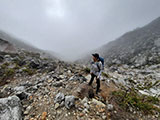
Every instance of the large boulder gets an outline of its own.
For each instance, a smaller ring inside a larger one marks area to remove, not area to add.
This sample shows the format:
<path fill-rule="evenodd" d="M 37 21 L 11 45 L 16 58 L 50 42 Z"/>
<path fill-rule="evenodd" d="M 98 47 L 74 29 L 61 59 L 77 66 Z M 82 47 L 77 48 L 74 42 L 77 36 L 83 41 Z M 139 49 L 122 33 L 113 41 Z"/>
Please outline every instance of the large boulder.
<path fill-rule="evenodd" d="M 0 99 L 0 120 L 22 120 L 21 112 L 22 114 L 20 99 L 16 96 L 10 96 L 12 97 L 4 98 Z"/>
<path fill-rule="evenodd" d="M 94 96 L 94 91 L 92 87 L 85 83 L 80 85 L 79 86 L 75 92 L 76 96 L 82 99 L 85 97 L 89 98 L 93 98 Z"/>

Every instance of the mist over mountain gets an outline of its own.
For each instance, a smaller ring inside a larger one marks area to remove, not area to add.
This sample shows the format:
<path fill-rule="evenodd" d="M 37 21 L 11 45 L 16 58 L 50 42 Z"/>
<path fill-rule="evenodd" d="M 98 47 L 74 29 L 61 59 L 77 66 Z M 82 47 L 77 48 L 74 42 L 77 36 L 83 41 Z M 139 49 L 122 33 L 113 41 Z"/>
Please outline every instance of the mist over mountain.
<path fill-rule="evenodd" d="M 28 0 L 24 1 L 14 0 L 15 1 L 7 0 L 0 0 L 0 13 L 1 17 L 0 22 L 0 29 L 6 32 L 6 33 L 10 33 L 21 40 L 30 44 L 37 47 L 37 48 L 52 51 L 62 55 L 64 60 L 69 60 L 71 61 L 76 59 L 87 52 L 97 48 L 115 39 L 125 33 L 138 27 L 141 27 L 148 23 L 152 20 L 160 16 L 160 6 L 159 8 L 160 1 L 156 0 L 152 1 L 153 0 L 124 0 L 120 1 L 114 0 L 93 0 L 95 1 L 87 0 L 83 0 L 79 1 L 71 0 L 68 1 L 64 0 L 33 0 L 35 1 Z"/>
<path fill-rule="evenodd" d="M 105 57 L 107 63 L 117 63 L 122 64 L 120 63 L 137 64 L 143 65 L 146 64 L 155 64 L 159 63 L 160 57 L 160 53 L 159 55 L 160 49 L 160 17 L 159 17 L 147 25 L 141 28 L 138 28 L 135 30 L 128 32 L 117 39 L 116 40 L 109 43 L 100 48 L 100 54 Z"/>
<path fill-rule="evenodd" d="M 160 1 L 156 0 L 81 0 L 4 0 L 0 0 L 0 91 L 0 120 L 160 120 L 160 16 L 160 6 Z M 101 67 L 101 63 L 95 57 L 92 61 L 92 53 L 98 52 L 105 60 L 104 69 Z M 70 62 L 76 59 L 79 59 L 75 62 Z"/>
<path fill-rule="evenodd" d="M 21 40 L 12 35 L 8 34 L 5 32 L 1 30 L 0 33 L 0 51 L 9 52 L 15 53 L 19 51 L 17 50 L 25 50 L 30 52 L 39 53 L 44 57 L 55 58 L 60 58 L 58 57 L 61 56 L 56 53 L 52 51 L 43 50 L 36 47 L 28 43 L 23 40 Z"/>
<path fill-rule="evenodd" d="M 160 53 L 159 55 L 160 49 L 160 17 L 156 19 L 152 21 L 152 22 L 141 28 L 138 28 L 132 31 L 126 33 L 117 39 L 108 43 L 105 45 L 96 50 L 93 50 L 92 53 L 96 52 L 100 53 L 100 55 L 104 57 L 107 65 L 114 64 L 128 64 L 140 66 L 139 65 L 151 64 L 155 64 L 159 63 L 160 57 Z M 83 61 L 87 61 L 87 56 L 86 59 Z M 90 57 L 91 55 L 92 54 L 88 55 Z M 90 59 L 89 57 L 88 60 Z"/>

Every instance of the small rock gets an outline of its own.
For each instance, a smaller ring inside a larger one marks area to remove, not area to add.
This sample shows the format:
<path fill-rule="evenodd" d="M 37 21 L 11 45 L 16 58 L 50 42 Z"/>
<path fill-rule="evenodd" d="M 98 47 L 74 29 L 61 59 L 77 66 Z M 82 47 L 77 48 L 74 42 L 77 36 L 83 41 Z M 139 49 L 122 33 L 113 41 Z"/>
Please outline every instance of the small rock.
<path fill-rule="evenodd" d="M 63 75 L 58 76 L 62 79 L 64 79 L 66 77 Z"/>
<path fill-rule="evenodd" d="M 114 111 L 115 114 L 117 114 L 117 111 Z"/>
<path fill-rule="evenodd" d="M 56 82 L 52 84 L 54 87 L 58 87 L 63 86 L 63 82 Z"/>
<path fill-rule="evenodd" d="M 102 116 L 102 119 L 106 120 L 107 117 L 106 116 Z"/>
<path fill-rule="evenodd" d="M 83 111 L 83 113 L 88 113 L 89 112 L 88 109 L 85 108 Z"/>
<path fill-rule="evenodd" d="M 85 96 L 81 102 L 82 104 L 87 103 L 88 103 L 88 98 L 86 97 Z"/>
<path fill-rule="evenodd" d="M 60 107 L 62 107 L 66 104 L 65 103 L 63 100 L 60 105 Z"/>
<path fill-rule="evenodd" d="M 71 73 L 71 70 L 66 71 L 69 73 Z"/>
<path fill-rule="evenodd" d="M 64 94 L 62 93 L 58 93 L 55 98 L 55 103 L 61 103 L 65 98 Z"/>
<path fill-rule="evenodd" d="M 50 83 L 54 80 L 50 79 L 49 78 L 48 83 Z"/>
<path fill-rule="evenodd" d="M 19 87 L 15 87 L 14 90 L 15 91 L 17 92 L 21 91 L 25 91 L 25 87 L 23 86 L 17 86 Z"/>
<path fill-rule="evenodd" d="M 84 115 L 84 113 L 80 113 L 79 116 L 79 117 L 83 117 Z"/>
<path fill-rule="evenodd" d="M 43 112 L 40 120 L 46 120 L 47 114 L 47 112 Z"/>
<path fill-rule="evenodd" d="M 57 114 L 61 114 L 62 112 L 62 110 L 58 110 L 57 113 Z"/>
<path fill-rule="evenodd" d="M 25 92 L 17 92 L 16 95 L 17 96 L 21 99 L 19 100 L 27 99 L 28 97 L 29 95 L 30 97 L 30 94 Z"/>
<path fill-rule="evenodd" d="M 32 108 L 32 106 L 29 106 L 25 109 L 27 110 L 23 113 L 26 115 L 29 114 L 29 113 Z"/>
<path fill-rule="evenodd" d="M 92 103 L 97 105 L 101 107 L 105 107 L 106 105 L 100 101 L 97 100 L 93 98 L 92 101 Z"/>
<path fill-rule="evenodd" d="M 57 103 L 55 105 L 55 109 L 57 109 L 60 105 L 61 104 Z"/>
<path fill-rule="evenodd" d="M 80 81 L 78 82 L 82 83 L 84 82 L 88 80 L 83 76 L 81 75 L 74 75 L 76 76 L 72 76 L 69 80 L 74 81 Z"/>
<path fill-rule="evenodd" d="M 84 107 L 88 109 L 90 108 L 88 104 L 86 103 L 84 103 Z"/>
<path fill-rule="evenodd" d="M 40 64 L 39 63 L 39 62 L 35 60 L 31 60 L 30 64 L 28 65 L 33 68 L 38 68 Z"/>
<path fill-rule="evenodd" d="M 75 97 L 73 96 L 66 96 L 65 99 L 65 107 L 68 109 L 72 108 L 75 104 Z"/>
<path fill-rule="evenodd" d="M 112 104 L 108 104 L 107 107 L 108 110 L 111 111 L 112 111 L 114 107 L 113 106 Z"/>

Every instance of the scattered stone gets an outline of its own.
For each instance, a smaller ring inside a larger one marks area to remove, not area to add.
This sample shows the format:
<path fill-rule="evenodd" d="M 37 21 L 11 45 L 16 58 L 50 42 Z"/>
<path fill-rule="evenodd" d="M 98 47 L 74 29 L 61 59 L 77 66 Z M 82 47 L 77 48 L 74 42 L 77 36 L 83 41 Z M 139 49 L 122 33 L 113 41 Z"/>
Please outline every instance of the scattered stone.
<path fill-rule="evenodd" d="M 52 84 L 54 87 L 58 87 L 63 86 L 63 82 L 59 81 L 57 82 L 56 82 Z"/>
<path fill-rule="evenodd" d="M 89 112 L 88 109 L 85 108 L 83 111 L 83 113 L 88 113 Z"/>
<path fill-rule="evenodd" d="M 55 103 L 61 103 L 65 98 L 64 94 L 62 93 L 58 93 L 55 98 Z"/>
<path fill-rule="evenodd" d="M 113 106 L 112 104 L 108 104 L 107 107 L 108 110 L 111 111 L 112 111 L 114 107 Z"/>
<path fill-rule="evenodd" d="M 86 97 L 85 96 L 81 102 L 82 104 L 87 103 L 88 103 L 88 98 Z"/>
<path fill-rule="evenodd" d="M 58 110 L 57 113 L 57 114 L 61 114 L 62 112 L 62 110 Z"/>
<path fill-rule="evenodd" d="M 84 113 L 80 113 L 79 116 L 79 117 L 83 117 L 85 114 Z"/>
<path fill-rule="evenodd" d="M 81 83 L 88 81 L 87 80 L 84 76 L 80 75 L 74 75 L 76 76 L 72 76 L 69 80 L 74 81 L 79 81 Z"/>
<path fill-rule="evenodd" d="M 62 79 L 66 78 L 65 77 L 65 75 L 60 75 L 59 77 Z"/>
<path fill-rule="evenodd" d="M 17 86 L 19 87 L 15 87 L 14 90 L 14 91 L 19 92 L 25 91 L 25 87 L 23 86 Z"/>
<path fill-rule="evenodd" d="M 107 117 L 105 115 L 101 117 L 103 118 L 101 119 L 106 120 Z"/>
<path fill-rule="evenodd" d="M 17 92 L 16 95 L 17 96 L 21 99 L 19 100 L 27 99 L 28 97 L 29 95 L 30 97 L 30 94 L 26 92 Z"/>
<path fill-rule="evenodd" d="M 62 101 L 60 105 L 60 107 L 63 107 L 65 105 L 65 101 Z"/>
<path fill-rule="evenodd" d="M 57 109 L 60 105 L 61 104 L 57 103 L 55 105 L 55 109 Z"/>
<path fill-rule="evenodd" d="M 39 62 L 35 60 L 31 60 L 30 64 L 29 64 L 31 68 L 38 68 L 40 66 Z"/>
<path fill-rule="evenodd" d="M 92 101 L 92 103 L 99 106 L 100 107 L 105 107 L 106 105 L 100 101 L 97 100 L 93 98 Z"/>
<path fill-rule="evenodd" d="M 88 104 L 86 103 L 84 103 L 84 107 L 88 109 L 90 108 Z"/>
<path fill-rule="evenodd" d="M 75 97 L 73 96 L 66 96 L 65 99 L 65 106 L 67 109 L 71 109 L 75 104 Z"/>
<path fill-rule="evenodd" d="M 47 112 L 43 112 L 41 116 L 41 119 L 39 120 L 46 120 L 47 116 Z"/>
<path fill-rule="evenodd" d="M 23 113 L 26 115 L 29 114 L 29 113 L 32 108 L 32 106 L 29 106 L 25 109 L 27 110 Z"/>

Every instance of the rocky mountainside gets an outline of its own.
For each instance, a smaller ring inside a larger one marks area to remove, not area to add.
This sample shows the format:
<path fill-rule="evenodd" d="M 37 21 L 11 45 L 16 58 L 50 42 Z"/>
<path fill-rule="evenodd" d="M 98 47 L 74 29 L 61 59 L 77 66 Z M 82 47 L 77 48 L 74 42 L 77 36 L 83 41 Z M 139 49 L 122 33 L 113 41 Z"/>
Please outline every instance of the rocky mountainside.
<path fill-rule="evenodd" d="M 59 120 L 79 120 L 83 119 L 86 120 L 109 120 L 107 119 L 116 120 L 126 120 L 124 119 L 133 120 L 141 119 L 144 120 L 156 120 L 160 119 L 160 85 L 159 76 L 160 65 L 155 65 L 141 69 L 137 68 L 133 68 L 129 66 L 125 65 L 117 67 L 118 66 L 113 66 L 109 69 L 105 69 L 102 77 L 101 84 L 101 92 L 95 95 L 96 85 L 95 81 L 92 86 L 88 86 L 88 84 L 90 77 L 86 68 L 75 64 L 70 64 L 60 61 L 52 59 L 42 58 L 41 59 L 40 54 L 35 53 L 26 51 L 22 51 L 18 53 L 12 53 L 0 52 L 0 116 L 0 120 Z"/>
<path fill-rule="evenodd" d="M 14 52 L 12 53 L 16 52 L 16 48 L 10 43 L 9 42 L 4 40 L 0 38 L 0 51 L 7 52 Z"/>
<path fill-rule="evenodd" d="M 0 59 L 1 57 L 0 66 L 0 108 L 0 119 L 3 120 L 17 119 L 18 120 L 24 119 L 25 120 L 43 120 L 50 119 L 48 120 L 59 119 L 64 120 L 87 119 L 99 119 L 124 120 L 125 118 L 130 119 L 136 120 L 140 118 L 146 120 L 157 120 L 160 116 L 159 112 L 160 108 L 159 100 L 160 92 L 159 83 L 160 85 L 159 76 L 159 65 L 153 66 L 149 68 L 140 69 L 132 68 L 126 65 L 117 67 L 112 67 L 112 69 L 105 69 L 105 73 L 103 73 L 101 84 L 101 91 L 97 96 L 95 93 L 96 84 L 94 82 L 93 86 L 88 86 L 87 84 L 90 78 L 90 76 L 86 73 L 87 71 L 81 66 L 75 64 L 71 64 L 65 63 L 61 61 L 56 61 L 53 59 L 41 58 L 39 54 L 26 51 L 22 51 L 18 53 L 11 53 L 1 52 Z"/>
<path fill-rule="evenodd" d="M 36 51 L 40 50 L 36 48 L 31 45 L 30 45 L 26 43 L 21 40 L 17 39 L 19 38 L 12 37 L 14 36 L 7 34 L 5 31 L 4 33 L 1 29 L 0 34 L 1 41 L 2 40 L 7 41 L 8 42 L 14 46 L 14 47 L 27 50 L 30 51 L 38 52 Z"/>
<path fill-rule="evenodd" d="M 55 59 L 59 57 L 60 56 L 56 53 L 51 51 L 49 52 L 45 50 L 40 50 L 42 49 L 37 48 L 34 46 L 22 41 L 22 40 L 17 39 L 19 38 L 13 37 L 13 36 L 2 31 L 0 31 L 0 51 L 3 51 L 15 53 L 19 50 L 25 50 L 31 52 L 40 53 L 41 55 L 42 56 L 48 58 L 53 58 Z"/>
<path fill-rule="evenodd" d="M 139 66 L 144 65 L 148 65 L 155 64 L 159 63 L 160 59 L 160 17 L 159 17 L 147 25 L 141 28 L 138 28 L 132 31 L 126 33 L 117 39 L 109 43 L 94 51 L 92 52 L 98 52 L 98 53 L 105 58 L 106 65 L 119 64 L 125 64 Z M 81 60 L 78 61 L 82 62 L 89 61 L 89 59 L 88 57 L 85 57 Z"/>
<path fill-rule="evenodd" d="M 110 64 L 114 63 L 121 64 L 125 63 L 129 64 L 133 64 L 138 66 L 140 65 L 151 64 L 155 64 L 159 63 L 160 57 L 160 53 L 159 55 L 160 49 L 160 17 L 159 17 L 147 25 L 141 28 L 138 28 L 123 35 L 114 41 L 111 42 L 105 45 L 101 48 L 98 51 L 103 55 L 106 60 L 106 63 Z"/>
<path fill-rule="evenodd" d="M 34 51 L 29 51 L 25 49 L 20 49 L 9 41 L 0 38 L 0 109 L 0 120 L 159 120 L 160 118 L 160 65 L 156 61 L 154 65 L 135 67 L 135 65 L 120 64 L 116 62 L 109 67 L 106 67 L 102 74 L 101 83 L 101 89 L 100 93 L 96 94 L 96 82 L 95 80 L 91 86 L 87 85 L 90 79 L 90 69 L 85 66 L 72 63 L 68 63 L 55 59 L 42 57 L 41 54 Z"/>

